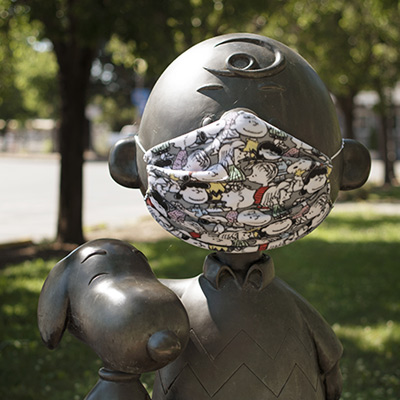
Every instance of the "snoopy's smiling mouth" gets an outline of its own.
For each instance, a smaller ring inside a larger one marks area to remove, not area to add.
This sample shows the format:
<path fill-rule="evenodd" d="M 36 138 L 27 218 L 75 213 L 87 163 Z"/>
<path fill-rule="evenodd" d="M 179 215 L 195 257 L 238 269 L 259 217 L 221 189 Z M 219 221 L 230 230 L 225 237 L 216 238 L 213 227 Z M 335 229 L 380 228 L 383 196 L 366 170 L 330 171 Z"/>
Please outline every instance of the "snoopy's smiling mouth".
<path fill-rule="evenodd" d="M 263 133 L 261 131 L 257 131 L 249 129 L 243 128 L 244 131 L 250 134 L 259 134 Z"/>

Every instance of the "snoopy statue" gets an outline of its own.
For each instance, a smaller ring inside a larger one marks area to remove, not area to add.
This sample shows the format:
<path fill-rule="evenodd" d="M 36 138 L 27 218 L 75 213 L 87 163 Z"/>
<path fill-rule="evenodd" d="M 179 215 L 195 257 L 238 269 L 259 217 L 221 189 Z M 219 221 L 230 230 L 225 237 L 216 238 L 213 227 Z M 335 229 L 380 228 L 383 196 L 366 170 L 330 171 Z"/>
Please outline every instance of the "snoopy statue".
<path fill-rule="evenodd" d="M 76 337 L 90 346 L 99 356 L 105 365 L 99 372 L 100 380 L 85 399 L 89 400 L 144 400 L 150 398 L 139 380 L 140 374 L 160 368 L 176 358 L 187 343 L 189 326 L 186 312 L 175 294 L 156 279 L 144 255 L 130 244 L 118 240 L 108 239 L 99 239 L 84 244 L 58 263 L 51 271 L 46 280 L 40 295 L 38 309 L 38 324 L 43 341 L 51 349 L 58 345 L 66 328 Z"/>

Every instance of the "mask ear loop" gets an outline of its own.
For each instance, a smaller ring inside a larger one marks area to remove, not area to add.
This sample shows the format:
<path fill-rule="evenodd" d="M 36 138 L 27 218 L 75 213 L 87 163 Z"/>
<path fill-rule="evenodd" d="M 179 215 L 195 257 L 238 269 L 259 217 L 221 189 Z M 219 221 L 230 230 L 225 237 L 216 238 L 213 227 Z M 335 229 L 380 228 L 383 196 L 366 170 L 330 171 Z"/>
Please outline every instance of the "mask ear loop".
<path fill-rule="evenodd" d="M 138 146 L 142 151 L 145 154 L 147 152 L 141 143 L 139 139 L 139 136 L 137 135 L 134 136 L 135 141 Z"/>
<path fill-rule="evenodd" d="M 345 144 L 345 142 L 343 138 L 341 142 L 341 146 L 340 149 L 331 157 L 331 161 L 332 160 L 338 156 L 343 149 Z"/>

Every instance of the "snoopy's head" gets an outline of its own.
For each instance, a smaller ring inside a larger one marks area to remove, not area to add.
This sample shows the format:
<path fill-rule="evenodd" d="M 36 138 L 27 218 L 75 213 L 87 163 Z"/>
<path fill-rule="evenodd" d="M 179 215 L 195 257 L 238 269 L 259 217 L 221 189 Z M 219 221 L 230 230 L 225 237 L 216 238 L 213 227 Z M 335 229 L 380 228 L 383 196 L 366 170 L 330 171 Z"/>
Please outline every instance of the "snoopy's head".
<path fill-rule="evenodd" d="M 188 318 L 185 309 L 176 295 L 156 279 L 144 255 L 128 243 L 111 239 L 99 239 L 87 243 L 78 248 L 61 261 L 52 269 L 43 286 L 38 305 L 38 323 L 43 342 L 50 348 L 54 348 L 59 344 L 65 329 L 90 346 L 101 358 L 106 368 L 129 373 L 139 373 L 160 368 L 176 358 L 187 343 L 189 328 Z"/>

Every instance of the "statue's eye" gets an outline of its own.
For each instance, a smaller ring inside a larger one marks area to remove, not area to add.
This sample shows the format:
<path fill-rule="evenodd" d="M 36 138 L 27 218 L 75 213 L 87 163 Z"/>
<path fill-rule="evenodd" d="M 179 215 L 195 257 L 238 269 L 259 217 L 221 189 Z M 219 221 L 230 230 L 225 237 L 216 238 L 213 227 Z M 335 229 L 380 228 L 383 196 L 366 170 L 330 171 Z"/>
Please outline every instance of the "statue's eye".
<path fill-rule="evenodd" d="M 97 249 L 99 250 L 94 251 L 86 256 L 81 262 L 81 264 L 85 263 L 90 257 L 97 255 L 107 255 L 107 251 L 102 249 Z"/>
<path fill-rule="evenodd" d="M 259 67 L 258 66 L 257 61 L 251 55 L 243 53 L 238 53 L 230 56 L 227 61 L 228 67 L 232 67 L 236 69 L 246 70 L 250 69 L 255 66 Z"/>
<path fill-rule="evenodd" d="M 103 273 L 99 273 L 93 276 L 90 280 L 88 284 L 88 286 L 94 281 L 98 278 L 104 275 L 106 275 L 109 273 L 101 272 Z"/>

